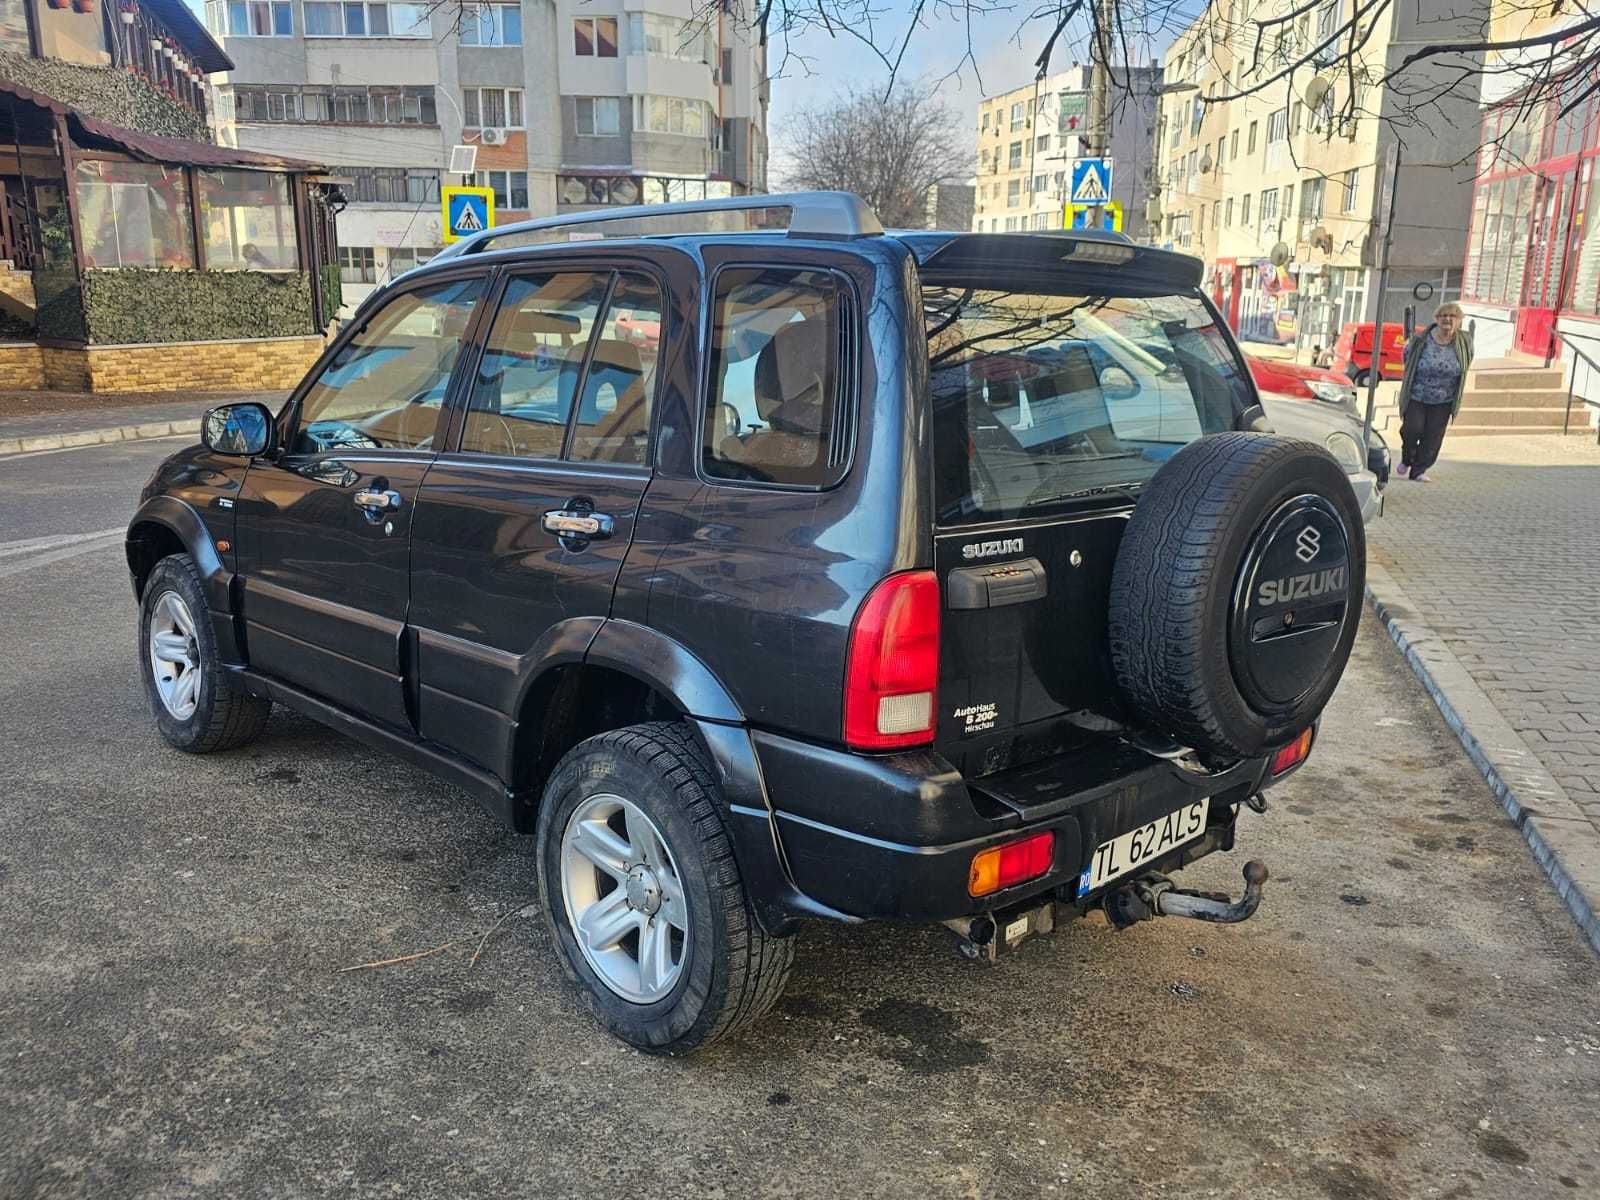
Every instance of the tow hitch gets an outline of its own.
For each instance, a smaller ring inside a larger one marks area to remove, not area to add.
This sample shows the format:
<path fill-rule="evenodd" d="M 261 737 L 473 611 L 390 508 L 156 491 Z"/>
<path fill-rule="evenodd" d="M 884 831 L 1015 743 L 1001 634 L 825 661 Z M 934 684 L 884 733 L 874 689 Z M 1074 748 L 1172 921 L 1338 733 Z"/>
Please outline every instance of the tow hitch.
<path fill-rule="evenodd" d="M 1113 926 L 1120 929 L 1157 916 L 1182 916 L 1217 923 L 1236 923 L 1248 919 L 1259 906 L 1263 887 L 1269 876 L 1267 867 L 1261 861 L 1251 860 L 1243 868 L 1246 890 L 1236 902 L 1224 894 L 1180 890 L 1165 876 L 1153 874 L 1142 877 L 1106 895 L 1103 901 L 1105 914 Z"/>

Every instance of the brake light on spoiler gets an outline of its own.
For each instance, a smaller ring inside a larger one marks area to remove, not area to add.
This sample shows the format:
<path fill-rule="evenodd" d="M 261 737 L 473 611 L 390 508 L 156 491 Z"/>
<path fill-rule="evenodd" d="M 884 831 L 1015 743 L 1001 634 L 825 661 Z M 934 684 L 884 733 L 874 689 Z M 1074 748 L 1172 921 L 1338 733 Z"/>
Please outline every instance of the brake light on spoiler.
<path fill-rule="evenodd" d="M 879 750 L 929 744 L 933 739 L 936 721 L 941 605 L 938 578 L 932 571 L 911 571 L 887 577 L 868 594 L 852 624 L 847 661 L 844 706 L 844 742 L 853 749 Z"/>

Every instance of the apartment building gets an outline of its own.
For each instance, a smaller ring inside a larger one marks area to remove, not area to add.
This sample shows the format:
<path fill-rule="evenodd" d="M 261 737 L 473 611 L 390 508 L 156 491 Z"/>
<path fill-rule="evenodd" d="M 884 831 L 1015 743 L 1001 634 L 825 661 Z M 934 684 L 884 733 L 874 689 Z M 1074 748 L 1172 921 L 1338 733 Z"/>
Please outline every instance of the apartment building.
<path fill-rule="evenodd" d="M 338 230 L 346 302 L 358 303 L 376 284 L 431 256 L 441 246 L 439 188 L 466 181 L 494 189 L 497 223 L 587 208 L 747 194 L 767 187 L 767 51 L 754 30 L 751 0 L 625 0 L 566 0 L 445 6 L 384 0 L 207 0 L 207 22 L 237 66 L 216 87 L 217 140 L 225 144 L 314 158 L 350 181 Z M 453 146 L 478 148 L 473 178 L 448 175 Z"/>
<path fill-rule="evenodd" d="M 1399 320 L 1407 303 L 1430 307 L 1459 296 L 1477 142 L 1476 83 L 1460 87 L 1427 111 L 1407 112 L 1408 99 L 1425 81 L 1426 64 L 1411 69 L 1404 92 L 1374 84 L 1421 43 L 1471 37 L 1486 15 L 1488 0 L 1423 0 L 1378 10 L 1369 36 L 1352 62 L 1341 57 L 1353 0 L 1331 0 L 1267 28 L 1257 52 L 1258 23 L 1306 8 L 1296 0 L 1231 0 L 1213 5 L 1176 39 L 1169 51 L 1156 127 L 1158 191 L 1152 205 L 1152 241 L 1205 259 L 1211 293 L 1240 337 L 1328 348 L 1344 322 L 1374 320 L 1382 195 L 1391 145 L 1403 135 L 1384 319 Z M 1284 79 L 1249 96 L 1207 104 L 1202 97 L 1244 91 L 1334 40 L 1338 43 Z"/>
<path fill-rule="evenodd" d="M 972 230 L 983 232 L 1062 228 L 1073 160 L 1088 155 L 1090 67 L 1075 65 L 1036 82 L 981 101 L 978 108 L 976 188 Z M 1114 163 L 1112 198 L 1124 208 L 1124 232 L 1142 241 L 1145 230 L 1144 200 L 1152 159 L 1152 130 L 1161 71 L 1156 67 L 1116 68 L 1109 150 Z"/>
<path fill-rule="evenodd" d="M 1574 381 L 1580 394 L 1600 397 L 1600 369 L 1586 365 L 1578 354 L 1600 364 L 1600 203 L 1597 162 L 1600 157 L 1600 63 L 1552 59 L 1545 45 L 1497 56 L 1485 75 L 1479 157 L 1464 268 L 1463 307 L 1475 324 L 1479 354 L 1499 355 L 1514 351 L 1578 365 Z M 1534 8 L 1523 0 L 1495 0 L 1490 36 L 1499 43 L 1536 40 L 1591 19 L 1582 9 Z M 1553 76 L 1556 84 L 1536 100 L 1527 93 L 1536 80 Z"/>

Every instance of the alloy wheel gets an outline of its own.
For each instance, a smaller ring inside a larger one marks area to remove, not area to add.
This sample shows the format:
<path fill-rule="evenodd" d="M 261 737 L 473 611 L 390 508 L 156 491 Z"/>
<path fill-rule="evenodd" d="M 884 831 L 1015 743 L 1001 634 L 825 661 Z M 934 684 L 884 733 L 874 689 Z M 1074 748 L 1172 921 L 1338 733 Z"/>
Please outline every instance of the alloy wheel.
<path fill-rule="evenodd" d="M 562 893 L 568 922 L 586 962 L 609 989 L 630 1002 L 649 1005 L 669 995 L 681 976 L 689 953 L 689 914 L 680 872 L 659 828 L 638 805 L 614 794 L 597 794 L 583 801 L 568 820 L 562 839 L 560 865 Z"/>
<path fill-rule="evenodd" d="M 161 595 L 153 607 L 149 620 L 149 655 L 151 672 L 157 693 L 168 712 L 179 721 L 188 720 L 196 710 L 201 693 L 202 671 L 194 617 L 181 596 L 172 590 Z"/>

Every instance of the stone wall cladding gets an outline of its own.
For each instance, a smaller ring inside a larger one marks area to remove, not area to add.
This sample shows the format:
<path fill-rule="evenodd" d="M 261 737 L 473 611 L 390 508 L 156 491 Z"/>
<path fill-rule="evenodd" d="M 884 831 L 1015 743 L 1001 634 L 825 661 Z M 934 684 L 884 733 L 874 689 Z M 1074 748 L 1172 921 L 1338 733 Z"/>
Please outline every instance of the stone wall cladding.
<path fill-rule="evenodd" d="M 90 378 L 87 359 L 83 350 L 51 347 L 41 347 L 40 351 L 43 367 L 43 385 L 46 389 L 53 390 L 81 392 L 90 390 Z"/>
<path fill-rule="evenodd" d="M 325 348 L 322 336 L 302 337 L 253 341 L 182 343 L 145 346 L 93 346 L 83 350 L 58 351 L 80 357 L 86 381 L 83 390 L 114 393 L 178 391 L 287 390 L 298 383 Z"/>
<path fill-rule="evenodd" d="M 212 142 L 212 135 L 204 120 L 175 100 L 164 95 L 136 77 L 121 69 L 72 64 L 52 59 L 36 59 L 11 52 L 0 52 L 0 77 L 47 96 L 76 111 L 127 128 L 165 136 Z"/>
<path fill-rule="evenodd" d="M 0 345 L 0 390 L 39 390 L 45 386 L 44 362 L 40 346 L 31 344 L 16 345 Z"/>

